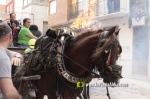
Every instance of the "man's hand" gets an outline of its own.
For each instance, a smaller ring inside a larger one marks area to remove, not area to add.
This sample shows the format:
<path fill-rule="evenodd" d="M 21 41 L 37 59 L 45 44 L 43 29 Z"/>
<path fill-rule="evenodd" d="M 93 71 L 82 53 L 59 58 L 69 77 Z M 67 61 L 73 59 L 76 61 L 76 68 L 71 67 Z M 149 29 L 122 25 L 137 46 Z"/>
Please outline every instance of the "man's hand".
<path fill-rule="evenodd" d="M 14 23 L 12 23 L 12 27 L 16 27 L 16 24 Z"/>
<path fill-rule="evenodd" d="M 19 26 L 16 27 L 18 31 L 20 28 Z"/>
<path fill-rule="evenodd" d="M 15 56 L 11 58 L 11 61 L 12 65 L 16 66 L 20 66 L 21 64 L 21 58 L 17 57 L 16 58 Z"/>

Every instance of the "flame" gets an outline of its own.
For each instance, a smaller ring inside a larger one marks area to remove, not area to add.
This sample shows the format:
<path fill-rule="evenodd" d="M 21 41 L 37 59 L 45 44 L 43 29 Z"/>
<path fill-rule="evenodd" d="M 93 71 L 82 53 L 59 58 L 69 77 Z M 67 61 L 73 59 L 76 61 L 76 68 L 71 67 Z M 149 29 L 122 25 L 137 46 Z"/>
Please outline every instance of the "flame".
<path fill-rule="evenodd" d="M 96 15 L 96 11 L 95 7 L 96 9 L 96 4 L 97 0 L 89 0 L 91 1 L 87 2 L 88 4 L 88 8 L 86 9 L 84 9 L 84 11 L 79 13 L 79 14 L 75 20 L 71 25 L 71 28 L 80 29 L 82 29 L 90 26 L 90 25 L 93 21 L 92 20 Z"/>

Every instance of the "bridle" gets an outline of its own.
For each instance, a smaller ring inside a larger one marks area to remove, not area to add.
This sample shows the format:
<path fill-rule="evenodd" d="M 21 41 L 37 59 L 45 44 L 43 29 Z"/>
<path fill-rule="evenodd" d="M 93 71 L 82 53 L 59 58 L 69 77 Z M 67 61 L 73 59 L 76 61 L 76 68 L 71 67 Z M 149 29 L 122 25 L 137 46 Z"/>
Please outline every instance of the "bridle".
<path fill-rule="evenodd" d="M 117 47 L 114 43 L 115 42 L 112 42 L 107 49 L 104 50 L 101 54 L 102 54 L 100 57 L 100 62 L 102 67 L 101 71 L 98 67 L 99 66 L 94 66 L 97 67 L 98 71 L 99 71 L 102 78 L 103 78 L 103 82 L 106 83 L 115 82 L 114 79 L 115 77 L 115 79 L 122 78 L 121 74 L 122 73 L 117 71 L 119 71 L 123 68 L 122 67 L 118 65 L 111 65 L 110 60 L 115 52 L 113 51 L 117 51 L 116 59 L 117 57 L 117 60 L 120 53 L 121 55 L 122 50 L 120 45 L 118 41 Z M 104 31 L 99 35 L 100 37 L 100 42 L 97 47 L 99 48 L 103 48 L 103 47 L 105 44 L 107 39 L 107 35 L 108 31 Z M 105 95 L 107 95 L 109 99 L 111 99 L 110 96 L 108 88 L 108 86 L 106 86 L 107 94 Z M 101 57 L 103 56 L 104 54 L 104 57 Z"/>
<path fill-rule="evenodd" d="M 104 78 L 104 82 L 107 83 L 111 82 L 115 82 L 114 79 L 115 78 L 122 78 L 121 73 L 117 73 L 121 70 L 121 66 L 117 65 L 111 63 L 111 59 L 113 59 L 115 57 L 117 60 L 122 51 L 122 49 L 118 41 L 116 45 L 115 42 L 111 42 L 106 48 L 103 49 L 103 47 L 105 47 L 105 42 L 106 44 L 108 37 L 107 39 L 107 35 L 108 31 L 103 31 L 105 32 L 100 33 L 100 42 L 97 47 L 102 49 L 103 51 L 101 53 L 99 60 L 100 60 L 100 64 L 98 64 L 102 67 L 101 68 L 100 70 L 97 65 L 96 67 L 97 67 L 99 72 L 100 72 L 102 78 Z M 114 33 L 113 36 L 115 36 Z M 116 51 L 118 52 L 115 52 Z"/>

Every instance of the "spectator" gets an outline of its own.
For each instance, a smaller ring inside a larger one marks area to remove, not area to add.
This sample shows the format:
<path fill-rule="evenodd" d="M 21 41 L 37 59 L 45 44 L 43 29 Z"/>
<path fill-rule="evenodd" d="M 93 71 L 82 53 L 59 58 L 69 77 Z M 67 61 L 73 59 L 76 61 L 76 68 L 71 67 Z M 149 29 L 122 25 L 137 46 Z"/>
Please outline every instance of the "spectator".
<path fill-rule="evenodd" d="M 3 93 L 4 98 L 7 99 L 21 99 L 21 97 L 13 85 L 13 83 L 11 77 L 11 71 L 12 65 L 14 65 L 19 66 L 21 63 L 23 56 L 20 54 L 16 52 L 10 51 L 7 49 L 10 44 L 10 42 L 11 44 L 13 39 L 12 35 L 12 31 L 10 27 L 5 23 L 0 23 L 0 97 Z M 1 99 L 3 98 L 1 96 L 0 98 Z"/>
<path fill-rule="evenodd" d="M 11 27 L 13 36 L 13 45 L 16 46 L 17 46 L 18 36 L 19 30 L 20 32 L 21 27 L 20 23 L 16 20 L 16 14 L 15 13 L 11 13 L 10 16 L 10 23 L 7 24 Z"/>
<path fill-rule="evenodd" d="M 107 0 L 108 13 L 110 14 L 111 13 L 119 12 L 120 10 L 120 0 Z"/>
<path fill-rule="evenodd" d="M 31 25 L 29 29 L 31 31 L 34 36 L 39 37 L 41 36 L 41 31 L 38 30 L 38 26 L 36 25 Z"/>
<path fill-rule="evenodd" d="M 18 47 L 22 47 L 26 48 L 30 47 L 28 45 L 29 40 L 32 39 L 37 39 L 37 37 L 33 35 L 29 29 L 31 21 L 29 18 L 25 18 L 23 21 L 23 26 L 20 31 L 18 37 Z"/>
<path fill-rule="evenodd" d="M 114 0 L 114 12 L 119 12 L 120 10 L 120 0 Z"/>
<path fill-rule="evenodd" d="M 109 12 L 109 14 L 114 12 L 114 0 L 107 0 L 108 14 Z"/>

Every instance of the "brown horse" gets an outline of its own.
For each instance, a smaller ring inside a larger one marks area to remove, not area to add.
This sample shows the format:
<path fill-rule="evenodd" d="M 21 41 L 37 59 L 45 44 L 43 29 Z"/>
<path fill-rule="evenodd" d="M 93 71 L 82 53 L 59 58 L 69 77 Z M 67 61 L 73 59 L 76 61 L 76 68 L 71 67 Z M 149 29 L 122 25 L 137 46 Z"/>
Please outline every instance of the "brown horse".
<path fill-rule="evenodd" d="M 117 38 L 117 36 L 119 32 L 119 30 L 115 32 L 116 27 L 113 27 L 107 31 L 100 29 L 96 31 L 86 31 L 82 33 L 75 37 L 68 37 L 65 43 L 65 45 L 63 41 L 61 44 L 61 41 L 57 39 L 53 42 L 54 46 L 51 50 L 48 46 L 49 42 L 53 39 L 52 38 L 47 36 L 43 37 L 46 39 L 41 38 L 37 40 L 35 49 L 39 49 L 41 46 L 42 48 L 46 46 L 49 53 L 51 54 L 47 53 L 43 55 L 44 57 L 42 63 L 42 68 L 38 69 L 37 71 L 32 69 L 30 65 L 28 68 L 28 75 L 33 75 L 37 74 L 41 75 L 41 79 L 37 81 L 32 82 L 36 89 L 37 89 L 36 94 L 36 99 L 43 99 L 43 96 L 46 95 L 48 96 L 48 99 L 58 99 L 56 98 L 65 99 L 76 99 L 74 98 L 79 97 L 82 99 L 80 95 L 83 90 L 83 86 L 78 88 L 77 84 L 81 84 L 81 82 L 88 83 L 92 80 L 92 75 L 96 73 L 91 72 L 96 68 L 100 73 L 100 77 L 104 79 L 102 80 L 106 83 L 117 82 L 121 77 L 121 67 L 115 64 L 121 52 L 121 47 Z M 49 60 L 52 56 L 51 52 L 53 52 L 55 57 L 52 58 L 56 60 L 53 62 L 49 62 Z M 59 49 L 59 45 L 62 45 L 63 43 L 65 47 L 62 47 L 64 51 L 58 51 Z M 47 65 L 43 63 L 47 60 L 48 60 L 47 64 L 51 65 L 49 66 L 51 67 L 46 67 Z M 84 99 L 87 99 L 88 95 L 84 95 Z M 34 63 L 34 59 L 31 59 L 32 63 Z M 45 48 L 44 50 L 40 50 L 43 51 L 40 53 L 44 53 Z M 32 58 L 32 54 L 30 57 Z M 51 45 L 52 47 L 52 42 Z"/>

